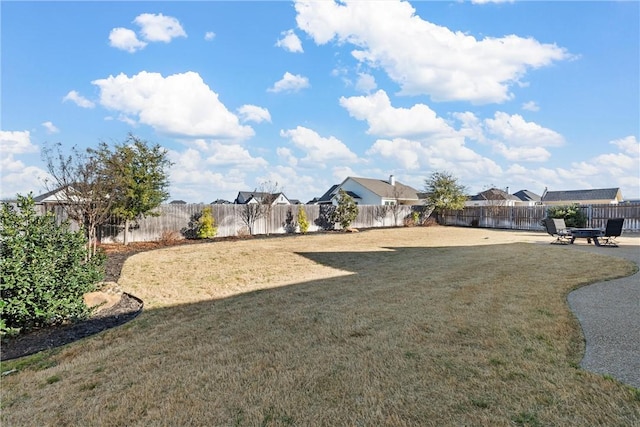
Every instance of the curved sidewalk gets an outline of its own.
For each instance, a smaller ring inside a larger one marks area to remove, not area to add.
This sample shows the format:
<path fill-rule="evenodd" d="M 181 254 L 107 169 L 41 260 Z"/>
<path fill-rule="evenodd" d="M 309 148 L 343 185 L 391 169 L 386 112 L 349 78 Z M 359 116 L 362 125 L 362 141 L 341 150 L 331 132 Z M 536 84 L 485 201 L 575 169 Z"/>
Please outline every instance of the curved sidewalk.
<path fill-rule="evenodd" d="M 614 378 L 633 387 L 640 388 L 640 272 L 636 272 L 634 275 L 614 280 L 588 285 L 571 292 L 567 298 L 570 307 L 580 322 L 586 342 L 585 354 L 581 362 L 581 367 L 592 372 L 609 375 Z M 620 246 L 616 248 L 596 247 L 589 245 L 574 245 L 578 249 L 628 259 L 640 266 L 640 247 L 637 237 L 627 239 L 620 238 Z"/>

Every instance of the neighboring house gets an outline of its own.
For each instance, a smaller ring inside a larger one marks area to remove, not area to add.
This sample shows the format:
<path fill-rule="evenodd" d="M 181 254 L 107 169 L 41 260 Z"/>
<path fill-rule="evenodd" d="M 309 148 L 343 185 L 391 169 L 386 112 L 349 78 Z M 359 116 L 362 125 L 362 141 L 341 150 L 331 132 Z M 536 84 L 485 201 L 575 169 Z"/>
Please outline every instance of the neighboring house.
<path fill-rule="evenodd" d="M 520 190 L 512 195 L 520 199 L 520 202 L 516 202 L 516 206 L 533 206 L 541 204 L 541 196 L 537 194 L 525 189 L 526 190 Z"/>
<path fill-rule="evenodd" d="M 506 191 L 495 188 L 491 188 L 468 198 L 464 206 L 533 206 L 540 203 L 540 196 L 528 190 L 521 190 L 513 194 L 510 194 Z"/>
<path fill-rule="evenodd" d="M 273 200 L 270 205 L 290 205 L 291 203 L 287 197 L 282 193 L 272 193 L 258 192 L 240 191 L 233 204 L 251 204 L 262 203 L 266 200 Z"/>
<path fill-rule="evenodd" d="M 365 205 L 415 205 L 420 204 L 424 201 L 418 197 L 418 192 L 413 188 L 396 181 L 392 174 L 387 180 L 353 177 L 347 177 L 341 184 L 332 186 L 322 197 L 316 201 L 316 204 L 337 204 L 339 190 L 344 190 L 347 194 L 353 198 L 356 204 Z"/>
<path fill-rule="evenodd" d="M 491 188 L 468 198 L 465 202 L 465 206 L 514 206 L 521 201 L 518 197 L 509 194 L 505 191 L 495 188 Z"/>
<path fill-rule="evenodd" d="M 186 205 L 187 203 L 186 201 L 180 200 L 174 200 L 168 203 L 171 205 Z"/>
<path fill-rule="evenodd" d="M 231 204 L 231 202 L 223 199 L 216 199 L 216 200 L 210 203 L 210 204 L 214 205 L 217 204 Z"/>
<path fill-rule="evenodd" d="M 541 198 L 542 205 L 564 205 L 579 204 L 583 205 L 596 204 L 617 204 L 623 201 L 623 197 L 619 188 L 608 188 L 604 189 L 573 190 L 565 191 L 547 191 L 546 189 Z"/>

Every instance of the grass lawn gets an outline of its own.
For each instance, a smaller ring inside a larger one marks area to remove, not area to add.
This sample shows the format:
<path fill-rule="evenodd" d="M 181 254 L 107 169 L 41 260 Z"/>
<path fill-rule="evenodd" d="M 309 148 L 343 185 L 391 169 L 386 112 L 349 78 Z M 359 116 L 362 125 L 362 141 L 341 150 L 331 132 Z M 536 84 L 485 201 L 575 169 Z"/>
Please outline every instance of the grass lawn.
<path fill-rule="evenodd" d="M 578 368 L 584 345 L 579 325 L 566 304 L 567 292 L 585 284 L 628 275 L 635 271 L 633 263 L 567 246 L 547 245 L 551 238 L 547 234 L 440 227 L 366 231 L 352 234 L 335 233 L 181 246 L 137 254 L 125 263 L 119 285 L 145 301 L 145 311 L 131 323 L 56 350 L 4 363 L 1 370 L 19 369 L 1 380 L 2 425 L 243 426 L 363 426 L 522 425 L 535 426 L 640 425 L 640 391 Z"/>

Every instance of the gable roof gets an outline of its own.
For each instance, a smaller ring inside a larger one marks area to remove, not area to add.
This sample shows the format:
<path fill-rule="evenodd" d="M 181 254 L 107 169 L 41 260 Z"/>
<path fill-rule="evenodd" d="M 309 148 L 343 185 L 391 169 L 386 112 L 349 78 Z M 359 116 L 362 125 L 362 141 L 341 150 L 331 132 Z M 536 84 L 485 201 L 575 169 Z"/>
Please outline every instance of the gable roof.
<path fill-rule="evenodd" d="M 481 192 L 476 195 L 471 197 L 470 200 L 475 201 L 483 201 L 487 200 L 498 201 L 515 200 L 519 201 L 522 200 L 513 195 L 511 195 L 504 191 L 496 188 L 492 188 Z"/>
<path fill-rule="evenodd" d="M 541 200 L 541 196 L 537 195 L 537 194 L 525 189 L 526 190 L 520 190 L 512 195 L 516 197 L 522 201 L 531 201 L 538 202 Z"/>
<path fill-rule="evenodd" d="M 606 188 L 604 189 L 570 190 L 566 191 L 546 191 L 543 195 L 541 199 L 544 202 L 576 201 L 599 200 L 623 200 L 619 188 Z"/>
<path fill-rule="evenodd" d="M 375 179 L 356 177 L 349 177 L 344 181 L 351 179 L 382 198 L 410 200 L 418 200 L 418 192 L 413 188 L 397 181 L 395 181 L 395 185 L 390 184 L 388 180 Z"/>
<path fill-rule="evenodd" d="M 246 204 L 253 200 L 254 200 L 258 203 L 262 203 L 264 199 L 272 198 L 274 202 L 282 195 L 285 199 L 289 200 L 284 193 L 280 192 L 276 193 L 261 192 L 253 191 L 254 192 L 246 191 L 240 191 L 233 204 Z"/>
<path fill-rule="evenodd" d="M 315 203 L 320 204 L 326 204 L 331 203 L 332 199 L 332 198 L 337 192 L 339 185 L 335 184 L 331 186 L 329 190 L 322 195 L 319 199 L 315 200 Z"/>
<path fill-rule="evenodd" d="M 66 196 L 67 188 L 68 187 L 70 191 L 67 193 L 74 193 L 74 188 L 70 185 L 65 185 L 37 196 L 33 198 L 34 202 L 49 202 L 64 203 L 68 201 Z"/>

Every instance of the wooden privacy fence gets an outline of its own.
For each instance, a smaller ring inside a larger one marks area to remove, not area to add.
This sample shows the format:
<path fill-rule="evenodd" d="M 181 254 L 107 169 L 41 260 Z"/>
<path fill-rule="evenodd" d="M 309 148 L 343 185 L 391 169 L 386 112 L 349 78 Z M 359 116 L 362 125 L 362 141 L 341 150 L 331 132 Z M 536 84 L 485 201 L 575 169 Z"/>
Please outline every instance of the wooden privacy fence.
<path fill-rule="evenodd" d="M 548 207 L 543 205 L 518 207 L 506 206 L 480 206 L 466 207 L 462 210 L 455 211 L 447 210 L 440 215 L 440 222 L 445 225 L 525 230 L 540 231 L 546 230 L 540 222 L 546 217 Z M 615 218 L 625 218 L 623 231 L 632 232 L 640 232 L 640 204 L 620 204 L 618 205 L 591 205 L 579 206 L 587 218 L 586 227 L 604 228 L 608 219 Z"/>
<path fill-rule="evenodd" d="M 155 210 L 156 216 L 148 216 L 136 222 L 130 229 L 129 242 L 156 241 L 166 236 L 172 238 L 192 235 L 194 231 L 194 219 L 207 207 L 211 208 L 217 230 L 216 237 L 248 235 L 250 231 L 242 219 L 242 214 L 246 206 L 233 204 L 221 205 L 190 204 L 178 205 L 164 204 Z M 254 235 L 267 234 L 280 234 L 298 232 L 297 223 L 298 208 L 303 208 L 310 225 L 308 231 L 312 232 L 334 228 L 329 219 L 333 207 L 329 205 L 279 205 L 271 207 L 269 214 L 258 218 L 252 226 Z M 371 206 L 358 206 L 360 212 L 351 227 L 361 228 L 389 227 L 403 225 L 406 217 L 413 217 L 413 212 L 425 212 L 425 206 L 398 206 L 395 212 L 391 207 Z M 102 243 L 122 242 L 124 237 L 122 223 L 114 219 L 101 227 L 98 234 Z"/>

